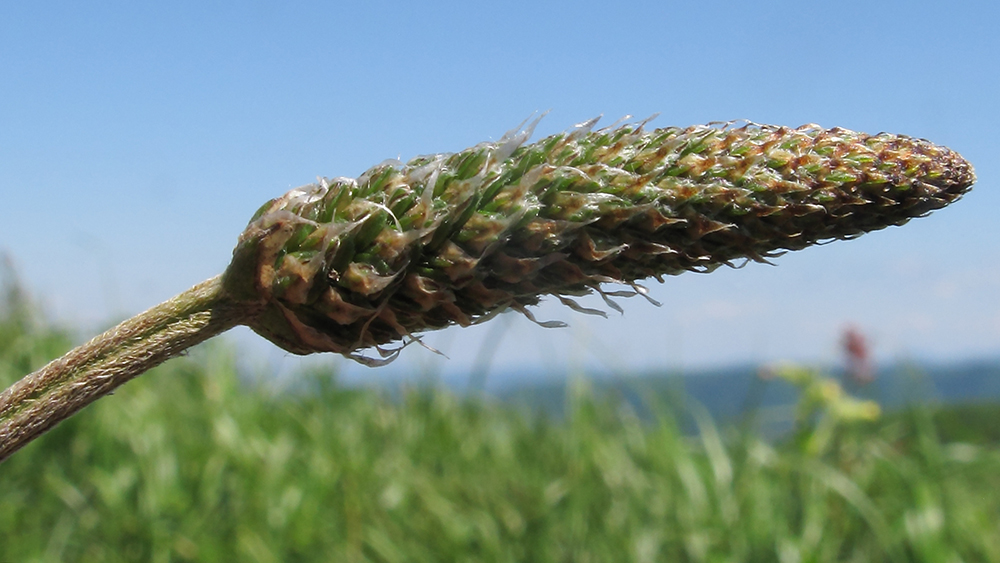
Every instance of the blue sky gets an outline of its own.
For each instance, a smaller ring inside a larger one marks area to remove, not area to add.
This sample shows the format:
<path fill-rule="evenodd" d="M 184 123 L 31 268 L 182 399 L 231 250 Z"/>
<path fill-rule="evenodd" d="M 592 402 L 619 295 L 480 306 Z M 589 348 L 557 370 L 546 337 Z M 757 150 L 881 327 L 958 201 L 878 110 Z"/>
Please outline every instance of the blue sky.
<path fill-rule="evenodd" d="M 0 250 L 11 256 L 21 276 L 52 318 L 81 327 L 81 336 L 163 300 L 224 269 L 238 233 L 261 203 L 320 176 L 355 176 L 386 158 L 450 151 L 498 137 L 536 111 L 550 110 L 535 138 L 603 113 L 608 124 L 625 115 L 659 115 L 654 127 L 736 119 L 796 126 L 807 122 L 924 137 L 958 150 L 975 164 L 980 183 L 956 205 L 904 226 L 779 258 L 776 267 L 753 264 L 741 270 L 681 276 L 648 286 L 662 308 L 634 298 L 608 320 L 577 315 L 556 304 L 543 305 L 535 315 L 569 321 L 571 329 L 545 330 L 511 314 L 473 329 L 450 329 L 427 337 L 450 361 L 413 346 L 391 367 L 369 372 L 329 358 L 359 377 L 387 377 L 429 371 L 461 374 L 481 363 L 498 339 L 491 369 L 677 369 L 782 359 L 830 361 L 836 358 L 838 333 L 850 323 L 870 334 L 880 358 L 957 359 L 1000 355 L 1000 227 L 997 220 L 1000 42 L 993 28 L 1000 15 L 996 2 L 537 2 L 473 3 L 333 2 L 36 2 L 0 5 Z M 281 370 L 302 362 L 266 346 L 243 330 L 231 338 Z"/>

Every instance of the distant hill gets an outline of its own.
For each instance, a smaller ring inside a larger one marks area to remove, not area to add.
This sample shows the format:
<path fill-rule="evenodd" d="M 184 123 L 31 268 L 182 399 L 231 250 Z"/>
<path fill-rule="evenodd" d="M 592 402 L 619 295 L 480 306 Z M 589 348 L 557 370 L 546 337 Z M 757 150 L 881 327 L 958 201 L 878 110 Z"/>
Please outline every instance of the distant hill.
<path fill-rule="evenodd" d="M 684 374 L 656 372 L 618 377 L 604 375 L 583 379 L 582 384 L 592 387 L 597 396 L 623 400 L 642 416 L 651 402 L 674 404 L 680 413 L 693 403 L 704 407 L 720 423 L 737 423 L 753 412 L 757 418 L 757 424 L 770 432 L 779 432 L 790 421 L 791 411 L 798 398 L 797 390 L 785 381 L 761 379 L 757 366 L 739 366 Z M 863 387 L 856 387 L 843 380 L 843 374 L 830 370 L 829 374 L 841 380 L 847 390 L 856 396 L 875 400 L 889 411 L 914 403 L 959 404 L 1000 401 L 1000 360 L 981 360 L 949 364 L 897 364 L 878 370 L 874 383 Z M 560 417 L 575 379 L 554 379 L 551 375 L 539 374 L 535 377 L 523 373 L 513 377 L 496 376 L 495 380 L 509 383 L 488 387 L 487 396 Z"/>

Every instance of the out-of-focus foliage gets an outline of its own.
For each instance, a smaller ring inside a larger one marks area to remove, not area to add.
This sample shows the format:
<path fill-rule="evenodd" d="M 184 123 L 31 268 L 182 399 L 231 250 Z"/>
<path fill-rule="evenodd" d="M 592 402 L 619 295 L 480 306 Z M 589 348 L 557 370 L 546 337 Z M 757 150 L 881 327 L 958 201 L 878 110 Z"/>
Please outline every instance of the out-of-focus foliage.
<path fill-rule="evenodd" d="M 650 399 L 651 421 L 580 386 L 570 396 L 566 417 L 550 419 L 479 399 L 463 399 L 444 391 L 413 389 L 394 397 L 377 391 L 344 389 L 327 373 L 303 374 L 295 391 L 280 392 L 238 376 L 232 351 L 217 345 L 170 362 L 81 413 L 0 465 L 0 561 L 845 561 L 999 561 L 1000 552 L 1000 449 L 973 428 L 966 428 L 962 443 L 942 441 L 932 412 L 916 410 L 871 421 L 838 419 L 822 448 L 804 447 L 800 439 L 767 443 L 750 433 L 723 430 L 695 408 L 698 434 L 683 434 L 670 409 Z M 0 323 L 0 383 L 7 384 L 65 350 L 67 337 L 40 324 L 19 290 L 9 288 Z"/>
<path fill-rule="evenodd" d="M 813 369 L 792 364 L 783 364 L 761 371 L 763 376 L 779 378 L 798 388 L 800 398 L 796 408 L 795 419 L 796 430 L 795 439 L 804 454 L 818 455 L 825 452 L 832 446 L 831 442 L 844 433 L 845 429 L 860 422 L 877 420 L 881 415 L 881 409 L 875 401 L 858 399 L 845 392 L 841 384 L 836 380 Z"/>

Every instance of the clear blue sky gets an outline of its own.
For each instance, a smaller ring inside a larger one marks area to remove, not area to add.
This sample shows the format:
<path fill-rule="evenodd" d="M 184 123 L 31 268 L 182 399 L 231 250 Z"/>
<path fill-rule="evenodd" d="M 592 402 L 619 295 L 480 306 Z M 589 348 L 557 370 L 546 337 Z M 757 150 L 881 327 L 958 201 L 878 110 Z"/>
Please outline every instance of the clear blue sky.
<path fill-rule="evenodd" d="M 661 308 L 635 298 L 624 303 L 626 314 L 605 320 L 572 313 L 557 305 L 543 305 L 535 315 L 569 321 L 571 329 L 545 330 L 511 314 L 474 329 L 448 329 L 427 339 L 452 358 L 444 362 L 414 345 L 390 368 L 360 374 L 386 377 L 428 369 L 468 372 L 487 340 L 500 338 L 493 369 L 540 365 L 560 371 L 586 366 L 620 369 L 681 368 L 781 359 L 833 361 L 840 329 L 854 323 L 873 338 L 879 357 L 946 360 L 1000 355 L 1000 224 L 997 220 L 1000 113 L 1000 11 L 996 2 L 947 2 L 430 2 L 4 2 L 0 11 L 0 250 L 11 255 L 22 277 L 52 317 L 81 327 L 81 336 L 163 300 L 224 269 L 237 236 L 261 203 L 320 176 L 355 176 L 386 158 L 456 150 L 500 135 L 537 111 L 550 109 L 537 134 L 548 134 L 602 113 L 609 123 L 622 116 L 662 114 L 652 125 L 683 125 L 740 118 L 792 126 L 808 123 L 921 136 L 958 150 L 976 165 L 980 182 L 971 194 L 952 207 L 898 228 L 785 256 L 773 267 L 753 264 L 742 270 L 680 276 L 649 287 Z M 243 331 L 234 337 L 247 350 L 268 350 Z M 300 364 L 282 353 L 269 353 L 276 369 Z"/>

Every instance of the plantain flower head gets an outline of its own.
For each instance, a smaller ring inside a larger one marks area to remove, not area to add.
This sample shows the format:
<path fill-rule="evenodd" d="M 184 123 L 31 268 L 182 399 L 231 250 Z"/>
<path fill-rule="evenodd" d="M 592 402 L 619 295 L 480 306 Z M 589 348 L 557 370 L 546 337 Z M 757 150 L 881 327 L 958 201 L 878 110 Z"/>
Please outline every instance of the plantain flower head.
<path fill-rule="evenodd" d="M 593 131 L 594 120 L 528 145 L 531 128 L 456 153 L 431 155 L 375 166 L 357 178 L 336 178 L 297 188 L 261 207 L 241 236 L 225 278 L 227 292 L 257 307 L 250 328 L 292 353 L 337 352 L 372 365 L 393 359 L 399 350 L 382 347 L 396 341 L 413 341 L 421 331 L 478 323 L 511 308 L 533 317 L 527 308 L 549 294 L 586 313 L 571 297 L 597 291 L 617 310 L 610 298 L 645 292 L 636 282 L 690 271 L 705 272 L 744 261 L 764 261 L 783 252 L 901 224 L 952 203 L 969 189 L 976 179 L 971 165 L 955 152 L 924 140 L 884 133 L 875 135 L 809 125 L 795 128 L 733 123 L 647 129 L 642 122 Z M 358 351 L 375 346 L 383 360 L 363 356 Z M 615 283 L 630 289 L 609 290 Z"/>

